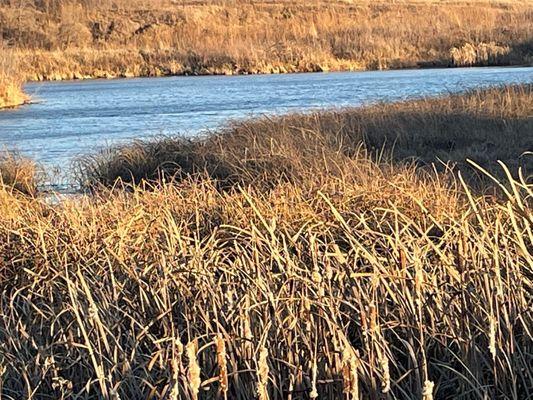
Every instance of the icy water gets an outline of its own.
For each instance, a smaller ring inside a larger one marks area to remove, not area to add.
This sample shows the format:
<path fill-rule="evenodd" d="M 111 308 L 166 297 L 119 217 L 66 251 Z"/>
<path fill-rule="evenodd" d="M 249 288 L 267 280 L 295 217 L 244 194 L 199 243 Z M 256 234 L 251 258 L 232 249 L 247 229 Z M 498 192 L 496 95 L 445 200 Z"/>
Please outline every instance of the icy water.
<path fill-rule="evenodd" d="M 32 83 L 28 84 L 25 89 L 36 103 L 16 109 L 0 111 L 0 147 L 15 149 L 48 167 L 65 167 L 73 158 L 110 144 L 162 134 L 177 134 L 192 135 L 222 125 L 226 120 L 332 107 L 358 106 L 381 101 L 391 101 L 443 94 L 492 85 L 533 82 L 533 68 L 492 68 L 436 69 L 368 72 L 240 76 L 176 77 Z"/>

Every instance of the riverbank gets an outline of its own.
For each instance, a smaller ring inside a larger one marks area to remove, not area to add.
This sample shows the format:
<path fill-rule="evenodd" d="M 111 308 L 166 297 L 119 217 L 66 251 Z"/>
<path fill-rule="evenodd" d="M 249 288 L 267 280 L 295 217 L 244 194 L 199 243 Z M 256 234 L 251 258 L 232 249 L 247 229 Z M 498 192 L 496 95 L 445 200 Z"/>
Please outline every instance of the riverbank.
<path fill-rule="evenodd" d="M 436 3 L 431 1 L 389 2 L 299 2 L 275 2 L 247 1 L 212 3 L 202 2 L 156 2 L 149 11 L 137 2 L 30 2 L 23 6 L 0 5 L 1 36 L 19 55 L 22 75 L 25 80 L 49 80 L 147 76 L 302 72 L 408 68 L 444 66 L 530 65 L 533 59 L 533 5 L 528 2 L 452 2 Z M 427 19 L 428 15 L 433 17 L 430 25 Z"/>
<path fill-rule="evenodd" d="M 127 146 L 85 160 L 79 172 L 94 192 L 52 204 L 31 192 L 24 196 L 10 184 L 0 186 L 0 364 L 2 393 L 11 397 L 162 398 L 239 398 L 282 399 L 299 396 L 327 399 L 350 398 L 402 398 L 525 399 L 532 394 L 531 280 L 533 261 L 531 164 L 523 153 L 531 149 L 533 91 L 530 84 L 437 99 L 302 116 L 298 115 L 240 123 L 204 141 L 154 141 Z M 465 157 L 473 158 L 498 177 L 502 186 L 481 178 L 486 173 L 463 162 Z M 461 177 L 441 162 L 458 161 Z M 507 160 L 510 170 L 497 165 L 495 159 Z M 144 177 L 152 183 L 127 185 Z M 24 161 L 11 158 L 11 170 Z M 413 156 L 425 162 L 412 163 L 404 158 Z M 428 163 L 436 160 L 436 172 Z"/>
<path fill-rule="evenodd" d="M 533 150 L 533 84 L 473 90 L 460 94 L 332 111 L 323 111 L 274 117 L 270 116 L 253 120 L 235 123 L 199 139 L 166 137 L 144 140 L 103 150 L 100 154 L 93 154 L 81 159 L 78 165 L 79 184 L 84 188 L 113 187 L 118 179 L 126 185 L 161 179 L 187 179 L 191 176 L 205 173 L 224 187 L 238 184 L 245 185 L 265 183 L 267 187 L 280 180 L 303 184 L 308 174 L 315 170 L 318 175 L 326 158 L 331 165 L 341 164 L 362 146 L 368 151 L 398 161 L 412 159 L 420 166 L 435 164 L 438 171 L 455 165 L 462 168 L 466 166 L 466 159 L 471 159 L 492 173 L 501 170 L 496 160 L 504 161 L 514 172 L 521 166 L 527 171 L 533 170 L 533 157 L 521 157 L 524 152 Z M 468 168 L 462 172 L 466 178 Z"/>

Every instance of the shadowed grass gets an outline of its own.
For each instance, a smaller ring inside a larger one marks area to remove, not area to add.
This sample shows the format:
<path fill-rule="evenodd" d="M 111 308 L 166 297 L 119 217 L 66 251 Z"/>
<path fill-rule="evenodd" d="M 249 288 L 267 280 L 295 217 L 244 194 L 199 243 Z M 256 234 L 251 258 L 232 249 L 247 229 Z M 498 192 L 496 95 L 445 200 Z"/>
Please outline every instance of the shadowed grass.
<path fill-rule="evenodd" d="M 39 178 L 39 173 L 35 163 L 31 160 L 12 152 L 2 151 L 4 152 L 0 152 L 0 185 L 5 189 L 14 191 L 14 192 L 31 196 L 35 196 L 38 192 Z"/>

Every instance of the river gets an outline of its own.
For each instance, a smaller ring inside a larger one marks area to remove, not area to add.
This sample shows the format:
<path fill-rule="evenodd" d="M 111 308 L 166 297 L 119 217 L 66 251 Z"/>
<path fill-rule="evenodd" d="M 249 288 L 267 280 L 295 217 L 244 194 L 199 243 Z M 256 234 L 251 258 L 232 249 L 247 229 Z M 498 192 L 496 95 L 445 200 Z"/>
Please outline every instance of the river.
<path fill-rule="evenodd" d="M 381 101 L 393 101 L 438 95 L 491 85 L 533 82 L 533 67 L 430 69 L 390 71 L 272 75 L 180 77 L 29 83 L 24 87 L 35 103 L 15 109 L 0 111 L 0 146 L 18 151 L 47 167 L 65 167 L 75 157 L 115 143 L 162 134 L 194 135 L 221 125 L 227 120 L 332 107 L 359 106 Z"/>

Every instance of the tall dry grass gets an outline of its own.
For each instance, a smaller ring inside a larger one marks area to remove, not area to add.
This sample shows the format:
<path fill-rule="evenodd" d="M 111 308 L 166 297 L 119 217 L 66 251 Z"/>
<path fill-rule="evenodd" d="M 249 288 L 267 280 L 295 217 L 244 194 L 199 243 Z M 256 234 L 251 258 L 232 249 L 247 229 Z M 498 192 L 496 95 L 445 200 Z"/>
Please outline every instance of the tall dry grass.
<path fill-rule="evenodd" d="M 532 379 L 531 296 L 532 282 L 531 185 L 522 180 L 505 182 L 512 187 L 502 199 L 474 195 L 451 177 L 420 175 L 413 167 L 380 166 L 361 156 L 344 165 L 342 177 L 309 175 L 305 190 L 294 184 L 278 185 L 267 193 L 252 186 L 221 193 L 210 180 L 160 186 L 152 191 L 117 192 L 65 201 L 57 206 L 13 196 L 0 188 L 1 278 L 2 282 L 0 327 L 2 390 L 5 397 L 164 398 L 342 398 L 402 398 L 524 399 L 531 396 Z"/>
<path fill-rule="evenodd" d="M 21 76 L 17 57 L 13 51 L 9 49 L 0 41 L 0 108 L 11 107 L 23 104 L 27 100 L 27 96 L 22 92 L 22 85 L 23 81 Z"/>
<path fill-rule="evenodd" d="M 4 1 L 0 7 L 0 35 L 19 50 L 26 79 L 64 79 L 89 77 L 150 76 L 181 74 L 215 74 L 260 73 L 395 68 L 425 66 L 514 65 L 532 63 L 533 11 L 530 1 L 501 2 L 365 1 L 344 2 L 336 1 L 215 1 L 136 2 L 114 1 Z"/>
<path fill-rule="evenodd" d="M 533 283 L 533 187 L 525 169 L 511 171 L 504 167 L 499 191 L 484 195 L 471 189 L 458 174 L 420 169 L 413 163 L 375 162 L 363 147 L 355 147 L 343 156 L 334 156 L 327 146 L 322 157 L 302 146 L 298 158 L 314 167 L 300 170 L 299 182 L 281 179 L 275 171 L 269 181 L 257 179 L 221 190 L 215 179 L 189 176 L 179 181 L 147 187 L 116 188 L 54 203 L 37 198 L 20 197 L 0 187 L 0 393 L 7 398 L 159 398 L 298 399 L 302 398 L 399 399 L 527 399 L 533 395 L 532 287 Z M 465 96 L 464 105 L 505 113 L 505 96 L 494 96 L 489 90 L 486 97 Z M 317 142 L 307 128 L 315 116 L 288 119 L 309 134 L 309 148 L 313 149 Z M 533 103 L 509 106 L 508 123 Z M 235 171 L 256 173 L 254 165 L 236 164 Z M 261 121 L 248 124 L 249 129 L 267 124 Z M 280 149 L 272 139 L 272 150 Z M 306 144 L 300 135 L 298 145 Z"/>
<path fill-rule="evenodd" d="M 24 157 L 17 153 L 3 150 L 0 154 L 0 186 L 14 193 L 32 196 L 38 195 L 38 189 L 43 180 L 43 172 L 39 170 L 35 162 L 29 159 Z"/>

